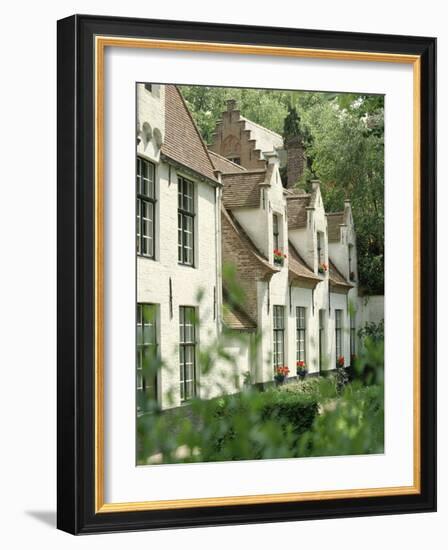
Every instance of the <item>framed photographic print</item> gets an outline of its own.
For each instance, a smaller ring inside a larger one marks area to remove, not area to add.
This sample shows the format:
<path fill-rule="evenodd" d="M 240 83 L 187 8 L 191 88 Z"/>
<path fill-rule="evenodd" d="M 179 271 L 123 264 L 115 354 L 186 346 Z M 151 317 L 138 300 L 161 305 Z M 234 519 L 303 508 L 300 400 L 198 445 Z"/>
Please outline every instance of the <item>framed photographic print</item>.
<path fill-rule="evenodd" d="M 58 528 L 74 534 L 434 511 L 436 506 L 436 427 L 435 66 L 436 42 L 434 38 L 393 36 L 75 15 L 58 22 Z"/>

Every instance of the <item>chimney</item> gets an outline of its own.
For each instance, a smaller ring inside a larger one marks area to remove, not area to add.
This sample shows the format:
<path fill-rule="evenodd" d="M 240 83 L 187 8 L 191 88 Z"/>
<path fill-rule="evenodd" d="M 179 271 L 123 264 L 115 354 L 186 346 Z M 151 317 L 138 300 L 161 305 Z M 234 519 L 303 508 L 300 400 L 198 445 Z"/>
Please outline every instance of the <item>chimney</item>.
<path fill-rule="evenodd" d="M 318 191 L 316 190 L 320 189 L 320 180 L 316 179 L 312 179 L 314 180 L 311 180 L 312 191 Z"/>
<path fill-rule="evenodd" d="M 264 156 L 268 163 L 278 167 L 280 166 L 280 160 L 277 151 L 271 151 L 267 152 L 264 152 Z"/>
<path fill-rule="evenodd" d="M 351 202 L 349 199 L 345 199 L 344 202 L 344 223 L 347 223 L 347 220 L 349 220 L 351 215 Z"/>
<path fill-rule="evenodd" d="M 306 165 L 306 156 L 304 146 L 300 136 L 295 136 L 287 139 L 285 143 L 285 147 L 287 154 L 287 187 L 292 188 L 297 184 L 304 173 Z"/>
<path fill-rule="evenodd" d="M 235 99 L 230 99 L 226 101 L 227 107 L 227 111 L 231 111 L 236 110 L 236 105 L 237 103 Z"/>

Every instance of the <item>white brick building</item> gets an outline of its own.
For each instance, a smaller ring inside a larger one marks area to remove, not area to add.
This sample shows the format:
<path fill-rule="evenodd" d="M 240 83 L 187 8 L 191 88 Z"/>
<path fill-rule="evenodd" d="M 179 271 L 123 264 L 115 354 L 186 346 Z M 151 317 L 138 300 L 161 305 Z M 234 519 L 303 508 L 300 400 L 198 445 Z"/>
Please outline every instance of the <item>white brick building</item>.
<path fill-rule="evenodd" d="M 177 87 L 139 84 L 137 90 L 137 385 L 140 396 L 154 395 L 162 408 L 177 406 L 197 394 L 204 397 L 237 390 L 248 372 L 253 383 L 272 382 L 276 367 L 286 365 L 294 377 L 298 360 L 305 361 L 310 374 L 333 369 L 340 355 L 348 366 L 356 348 L 355 338 L 357 298 L 356 242 L 350 204 L 347 200 L 343 212 L 326 214 L 317 181 L 309 194 L 282 186 L 279 167 L 286 162 L 282 137 L 243 118 L 232 101 L 218 124 L 214 143 L 208 151 Z M 217 358 L 216 368 L 206 375 L 200 370 L 200 352 L 225 335 L 225 351 L 234 358 L 234 366 Z M 231 263 L 246 299 L 241 303 L 232 302 L 231 292 L 222 281 L 222 266 Z M 161 368 L 147 368 L 148 360 L 155 357 L 161 361 Z M 228 377 L 221 374 L 227 368 L 232 370 Z"/>

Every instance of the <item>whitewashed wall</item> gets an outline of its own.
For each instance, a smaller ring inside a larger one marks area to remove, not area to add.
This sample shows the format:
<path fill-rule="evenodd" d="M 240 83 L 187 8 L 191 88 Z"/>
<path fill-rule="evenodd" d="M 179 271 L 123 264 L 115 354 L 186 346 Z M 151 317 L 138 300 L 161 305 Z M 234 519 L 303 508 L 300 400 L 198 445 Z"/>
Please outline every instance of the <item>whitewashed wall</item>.
<path fill-rule="evenodd" d="M 361 328 L 368 322 L 373 322 L 377 324 L 382 320 L 384 320 L 384 295 L 375 295 L 373 296 L 359 296 L 357 302 L 358 306 L 357 323 L 358 327 Z"/>
<path fill-rule="evenodd" d="M 182 174 L 164 162 L 160 162 L 160 152 L 154 139 L 147 141 L 143 138 L 137 146 L 137 154 L 156 164 L 155 177 L 156 204 L 155 215 L 155 260 L 137 256 L 137 302 L 158 304 L 158 336 L 159 352 L 164 364 L 159 376 L 159 394 L 162 407 L 180 404 L 179 366 L 179 306 L 194 306 L 198 308 L 200 323 L 197 338 L 199 346 L 203 349 L 215 342 L 220 331 L 219 315 L 221 288 L 221 257 L 218 249 L 220 221 L 219 202 L 219 189 L 203 181 L 195 180 L 195 267 L 178 265 L 178 221 L 177 217 L 178 193 L 177 176 L 183 175 L 192 181 L 191 174 Z M 141 130 L 144 122 L 148 122 L 153 130 L 158 127 L 164 137 L 164 98 L 165 90 L 163 86 L 154 86 L 152 92 L 147 91 L 143 85 L 137 85 L 138 119 Z M 200 374 L 197 368 L 197 377 L 205 394 L 213 393 L 213 381 L 209 379 L 200 380 Z M 171 391 L 174 403 L 169 403 L 168 395 Z M 170 304 L 170 277 L 172 289 L 172 304 Z M 203 298 L 199 300 L 199 291 L 203 292 Z M 215 295 L 216 304 L 214 313 Z"/>

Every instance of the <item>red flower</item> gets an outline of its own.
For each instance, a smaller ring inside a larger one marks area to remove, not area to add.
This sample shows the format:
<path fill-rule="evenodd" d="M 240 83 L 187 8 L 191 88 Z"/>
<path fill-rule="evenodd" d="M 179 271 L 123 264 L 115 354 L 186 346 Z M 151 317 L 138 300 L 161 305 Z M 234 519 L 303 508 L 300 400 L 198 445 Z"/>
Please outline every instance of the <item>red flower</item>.
<path fill-rule="evenodd" d="M 286 366 L 279 366 L 281 367 L 277 367 L 276 371 L 277 375 L 280 375 L 285 377 L 288 375 L 290 371 L 288 367 Z"/>
<path fill-rule="evenodd" d="M 345 362 L 345 360 L 343 356 L 339 356 L 337 360 L 337 362 L 338 366 L 343 367 Z"/>

